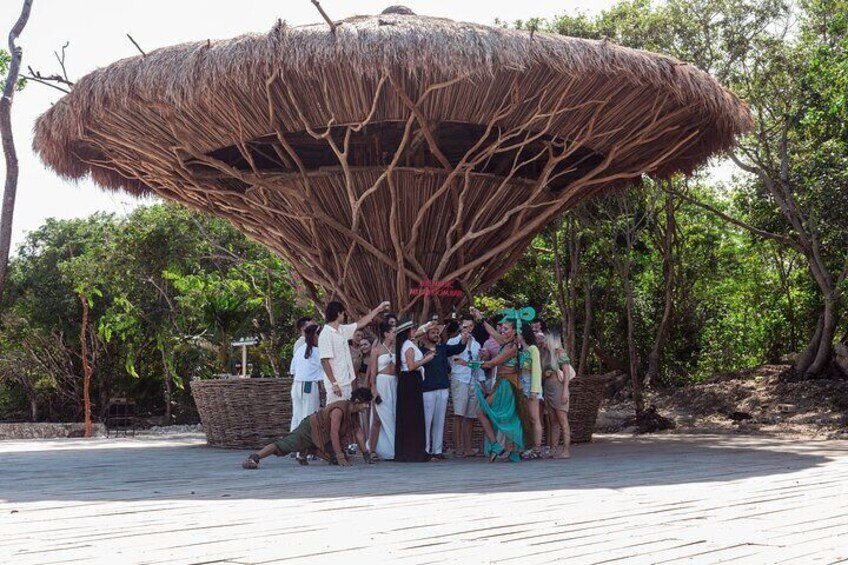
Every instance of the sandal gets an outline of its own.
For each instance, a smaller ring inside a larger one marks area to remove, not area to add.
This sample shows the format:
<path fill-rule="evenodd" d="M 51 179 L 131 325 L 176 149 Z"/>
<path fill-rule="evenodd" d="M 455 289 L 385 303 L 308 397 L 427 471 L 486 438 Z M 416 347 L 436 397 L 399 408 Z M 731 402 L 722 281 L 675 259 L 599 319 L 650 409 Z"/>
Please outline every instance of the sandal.
<path fill-rule="evenodd" d="M 309 463 L 306 456 L 298 454 L 296 457 L 296 460 L 298 464 L 304 466 L 309 465 Z"/>
<path fill-rule="evenodd" d="M 489 460 L 491 464 L 499 457 L 505 454 L 506 451 L 504 447 L 497 443 L 495 443 L 492 447 L 489 454 Z"/>
<path fill-rule="evenodd" d="M 531 460 L 535 460 L 542 459 L 543 457 L 541 450 L 537 448 L 534 448 L 527 453 L 527 458 Z"/>
<path fill-rule="evenodd" d="M 242 468 L 251 470 L 258 469 L 260 458 L 258 454 L 254 453 L 249 456 L 242 464 Z"/>

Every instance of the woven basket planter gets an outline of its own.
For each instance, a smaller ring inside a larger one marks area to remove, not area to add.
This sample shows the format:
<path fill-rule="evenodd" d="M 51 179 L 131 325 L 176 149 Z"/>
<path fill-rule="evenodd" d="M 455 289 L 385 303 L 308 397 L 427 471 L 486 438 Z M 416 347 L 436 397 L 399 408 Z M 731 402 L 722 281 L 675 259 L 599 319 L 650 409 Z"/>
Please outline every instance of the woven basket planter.
<path fill-rule="evenodd" d="M 191 381 L 191 389 L 209 445 L 224 448 L 257 449 L 289 433 L 292 414 L 291 390 L 292 379 L 217 379 Z"/>
<path fill-rule="evenodd" d="M 570 381 L 569 386 L 570 397 L 568 418 L 571 434 L 572 443 L 590 442 L 593 434 L 599 409 L 604 397 L 610 377 L 598 375 L 584 375 L 576 377 Z"/>

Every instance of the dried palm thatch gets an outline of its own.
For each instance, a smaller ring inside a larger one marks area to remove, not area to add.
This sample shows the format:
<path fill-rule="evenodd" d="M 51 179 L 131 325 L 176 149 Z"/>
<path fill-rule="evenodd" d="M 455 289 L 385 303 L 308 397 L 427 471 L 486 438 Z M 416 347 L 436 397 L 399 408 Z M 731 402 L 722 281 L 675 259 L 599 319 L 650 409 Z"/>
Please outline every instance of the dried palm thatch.
<path fill-rule="evenodd" d="M 379 16 L 353 17 L 330 26 L 321 24 L 292 28 L 281 22 L 267 35 L 249 35 L 226 41 L 182 44 L 118 62 L 80 79 L 73 91 L 37 120 L 34 146 L 41 158 L 61 176 L 77 179 L 89 175 L 103 187 L 138 194 L 154 194 L 229 219 L 235 227 L 291 260 L 317 299 L 317 287 L 360 311 L 390 296 L 403 312 L 445 309 L 464 301 L 469 291 L 492 284 L 519 258 L 533 236 L 556 215 L 599 192 L 637 181 L 644 174 L 659 176 L 691 171 L 752 126 L 747 106 L 701 70 L 667 57 L 620 47 L 610 43 L 502 29 L 419 16 L 396 8 Z M 410 295 L 410 289 L 431 281 L 452 281 L 466 296 Z"/>

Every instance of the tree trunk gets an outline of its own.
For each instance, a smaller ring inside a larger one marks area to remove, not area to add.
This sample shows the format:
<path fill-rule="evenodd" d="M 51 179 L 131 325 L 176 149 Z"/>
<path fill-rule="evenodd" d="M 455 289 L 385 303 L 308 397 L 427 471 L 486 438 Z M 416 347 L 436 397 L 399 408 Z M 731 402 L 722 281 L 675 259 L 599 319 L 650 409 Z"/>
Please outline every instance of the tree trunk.
<path fill-rule="evenodd" d="M 11 120 L 11 108 L 20 70 L 22 55 L 21 47 L 16 46 L 15 42 L 27 23 L 31 10 L 32 0 L 25 0 L 19 17 L 9 34 L 9 51 L 12 58 L 10 64 L 2 97 L 0 101 L 0 134 L 6 167 L 6 171 L 2 213 L 0 217 L 0 295 L 2 295 L 6 280 L 9 254 L 11 245 L 12 223 L 16 196 L 19 168 L 18 160 L 14 143 Z"/>
<path fill-rule="evenodd" d="M 31 420 L 34 424 L 38 419 L 38 404 L 36 399 L 34 396 L 30 398 L 30 402 Z"/>
<path fill-rule="evenodd" d="M 172 415 L 171 411 L 172 401 L 172 376 L 170 370 L 164 345 L 160 344 L 159 348 L 163 364 L 164 386 L 164 391 L 165 411 L 164 416 L 166 425 L 171 422 Z"/>
<path fill-rule="evenodd" d="M 822 330 L 819 342 L 817 346 L 817 353 L 812 363 L 805 373 L 812 376 L 821 375 L 828 367 L 832 358 L 833 346 L 833 341 L 838 320 L 836 312 L 838 300 L 832 295 L 825 297 L 823 317 Z"/>
<path fill-rule="evenodd" d="M 89 309 L 87 295 L 80 291 L 79 296 L 82 306 L 83 312 L 81 330 L 80 334 L 83 371 L 83 376 L 84 380 L 83 385 L 84 413 L 85 430 L 84 437 L 89 439 L 92 435 L 91 407 L 90 394 L 91 368 L 89 364 L 88 355 L 88 346 L 87 342 Z"/>
<path fill-rule="evenodd" d="M 801 375 L 805 374 L 815 358 L 823 331 L 824 319 L 823 315 L 820 315 L 817 322 L 815 331 L 806 348 L 798 357 L 795 362 L 794 367 L 796 374 Z"/>
<path fill-rule="evenodd" d="M 568 287 L 568 303 L 569 321 L 567 331 L 565 337 L 569 356 L 573 357 L 575 352 L 576 345 L 577 305 L 577 285 L 580 269 L 580 257 L 581 253 L 580 240 L 577 233 L 577 219 L 573 217 L 569 224 L 569 264 Z"/>
<path fill-rule="evenodd" d="M 653 346 L 648 358 L 648 367 L 644 382 L 646 387 L 651 386 L 658 376 L 661 358 L 673 310 L 674 302 L 673 292 L 675 283 L 674 276 L 675 271 L 674 254 L 674 243 L 676 228 L 676 224 L 672 194 L 667 192 L 665 205 L 666 227 L 663 242 L 664 305 L 663 314 L 657 329 Z"/>
<path fill-rule="evenodd" d="M 593 321 L 593 314 L 592 291 L 591 284 L 588 280 L 584 280 L 584 321 L 580 354 L 577 372 L 578 376 L 586 374 Z"/>
<path fill-rule="evenodd" d="M 572 355 L 573 351 L 569 349 L 568 339 L 567 338 L 570 324 L 574 324 L 569 313 L 568 303 L 566 295 L 559 242 L 559 232 L 564 224 L 561 221 L 552 232 L 552 246 L 554 262 L 554 270 L 556 285 L 556 301 L 561 313 L 560 322 L 560 334 L 563 340 L 563 344 L 568 354 Z"/>
<path fill-rule="evenodd" d="M 626 305 L 627 333 L 629 371 L 633 390 L 633 395 L 634 403 L 637 415 L 643 411 L 644 405 L 642 394 L 641 380 L 638 375 L 638 355 L 636 349 L 634 315 L 634 300 L 632 284 L 629 278 L 629 268 L 627 271 L 627 277 L 623 277 L 623 283 L 625 287 Z"/>

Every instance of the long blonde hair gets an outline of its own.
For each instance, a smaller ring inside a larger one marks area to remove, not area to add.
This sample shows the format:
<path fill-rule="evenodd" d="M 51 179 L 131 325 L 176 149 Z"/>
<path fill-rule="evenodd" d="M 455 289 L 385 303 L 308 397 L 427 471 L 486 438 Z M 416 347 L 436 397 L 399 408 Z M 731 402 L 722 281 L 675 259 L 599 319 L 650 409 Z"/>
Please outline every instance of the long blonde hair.
<path fill-rule="evenodd" d="M 562 350 L 563 348 L 562 342 L 559 334 L 555 331 L 550 331 L 545 334 L 544 342 L 549 366 L 555 369 L 559 369 L 559 357 L 558 350 Z"/>

